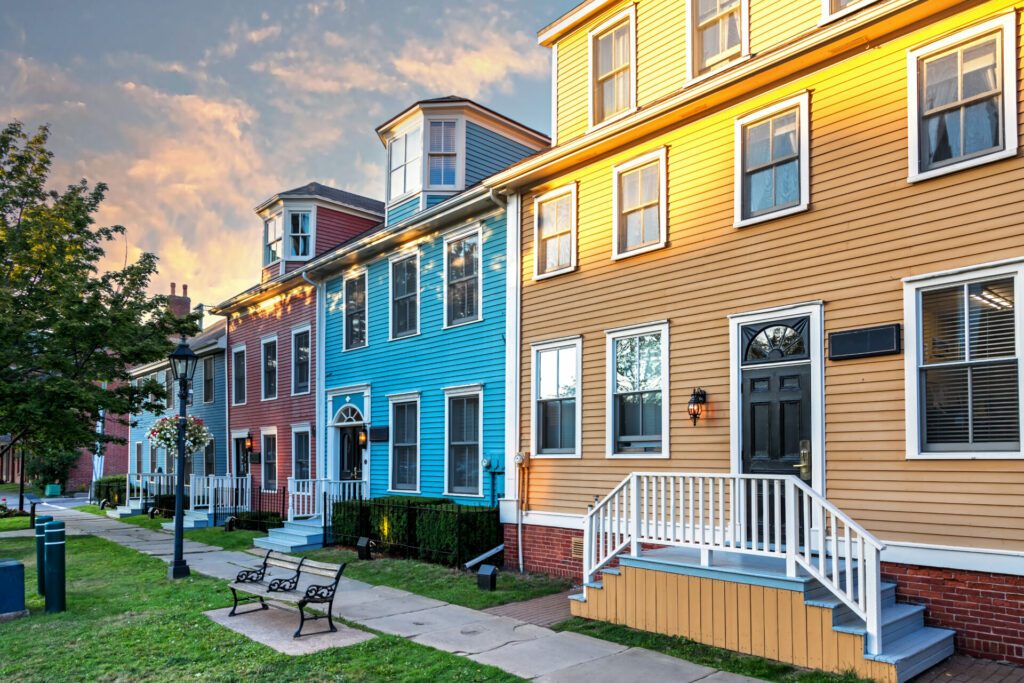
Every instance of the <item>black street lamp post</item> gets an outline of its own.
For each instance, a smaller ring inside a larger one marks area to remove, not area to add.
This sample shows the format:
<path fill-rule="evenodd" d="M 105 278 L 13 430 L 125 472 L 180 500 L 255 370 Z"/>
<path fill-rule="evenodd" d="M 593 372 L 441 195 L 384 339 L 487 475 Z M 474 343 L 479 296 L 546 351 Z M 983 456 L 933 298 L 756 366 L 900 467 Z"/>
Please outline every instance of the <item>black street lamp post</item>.
<path fill-rule="evenodd" d="M 178 424 L 174 532 L 174 556 L 167 575 L 172 579 L 186 578 L 191 574 L 183 555 L 183 524 L 185 453 L 185 434 L 189 385 L 193 378 L 198 362 L 198 358 L 188 345 L 183 336 L 178 346 L 169 357 L 172 376 L 178 383 L 179 417 Z"/>

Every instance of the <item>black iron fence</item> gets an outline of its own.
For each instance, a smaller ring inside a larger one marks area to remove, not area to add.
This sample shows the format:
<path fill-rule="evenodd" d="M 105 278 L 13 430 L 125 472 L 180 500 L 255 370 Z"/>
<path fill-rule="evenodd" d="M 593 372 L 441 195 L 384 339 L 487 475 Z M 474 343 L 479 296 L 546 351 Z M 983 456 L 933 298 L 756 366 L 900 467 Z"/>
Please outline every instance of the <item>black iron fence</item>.
<path fill-rule="evenodd" d="M 264 490 L 260 485 L 248 480 L 239 478 L 232 481 L 231 485 L 214 487 L 212 504 L 214 526 L 225 525 L 230 519 L 233 529 L 245 529 L 265 532 L 272 528 L 277 528 L 282 526 L 287 517 L 287 487 L 283 486 L 270 490 Z"/>
<path fill-rule="evenodd" d="M 448 500 L 402 496 L 393 496 L 370 500 L 338 500 L 325 492 L 323 496 L 324 523 L 324 545 L 355 545 L 362 536 L 375 542 L 376 551 L 398 556 L 457 566 L 499 545 L 502 541 L 502 531 L 497 507 L 456 505 Z"/>

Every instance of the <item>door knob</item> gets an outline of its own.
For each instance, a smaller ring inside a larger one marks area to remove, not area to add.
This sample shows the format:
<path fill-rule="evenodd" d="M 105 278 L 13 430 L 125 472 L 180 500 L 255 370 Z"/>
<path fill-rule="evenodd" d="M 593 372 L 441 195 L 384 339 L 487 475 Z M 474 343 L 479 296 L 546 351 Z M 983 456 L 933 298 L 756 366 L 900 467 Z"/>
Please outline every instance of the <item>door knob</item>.
<path fill-rule="evenodd" d="M 799 476 L 804 481 L 811 481 L 811 442 L 808 440 L 801 440 L 799 443 L 799 450 L 800 460 L 799 464 L 794 464 L 793 467 L 799 469 Z"/>

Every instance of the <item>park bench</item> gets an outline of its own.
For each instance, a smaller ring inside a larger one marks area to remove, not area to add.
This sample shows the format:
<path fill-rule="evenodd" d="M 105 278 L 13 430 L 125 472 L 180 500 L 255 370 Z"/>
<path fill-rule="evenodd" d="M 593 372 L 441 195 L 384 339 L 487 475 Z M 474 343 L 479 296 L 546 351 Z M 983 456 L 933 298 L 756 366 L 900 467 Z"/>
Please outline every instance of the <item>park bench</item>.
<path fill-rule="evenodd" d="M 347 564 L 334 565 L 291 556 L 271 550 L 264 557 L 262 564 L 258 567 L 241 571 L 230 586 L 234 603 L 229 616 L 235 616 L 240 602 L 260 601 L 260 608 L 249 612 L 269 609 L 264 598 L 273 594 L 295 594 L 302 574 L 310 574 L 331 579 L 329 583 L 309 585 L 298 602 L 301 622 L 293 637 L 300 638 L 306 620 L 315 620 L 327 618 L 330 632 L 337 632 L 332 616 L 333 603 L 338 584 Z M 306 616 L 305 608 L 312 604 L 323 604 L 327 606 L 325 615 Z M 271 566 L 287 571 L 285 576 L 268 579 L 267 572 Z"/>

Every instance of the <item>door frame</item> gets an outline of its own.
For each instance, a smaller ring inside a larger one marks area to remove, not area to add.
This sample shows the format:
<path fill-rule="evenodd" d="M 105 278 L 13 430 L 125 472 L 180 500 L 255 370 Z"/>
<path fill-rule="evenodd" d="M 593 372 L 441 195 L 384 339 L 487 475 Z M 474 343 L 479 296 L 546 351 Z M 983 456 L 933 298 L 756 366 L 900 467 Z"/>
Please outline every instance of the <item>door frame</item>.
<path fill-rule="evenodd" d="M 325 408 L 328 413 L 326 417 L 326 446 L 321 453 L 317 454 L 317 464 L 323 466 L 318 472 L 319 478 L 334 481 L 338 480 L 337 464 L 334 457 L 338 436 L 338 428 L 361 426 L 369 433 L 371 422 L 371 394 L 369 385 L 361 384 L 329 390 L 326 394 Z M 361 410 L 363 421 L 358 423 L 337 424 L 335 420 L 337 413 L 331 411 L 334 397 L 361 393 L 363 397 L 363 406 Z M 361 456 L 363 461 L 362 474 L 362 479 L 367 498 L 369 494 L 372 461 L 370 443 L 368 438 L 367 445 L 362 450 Z"/>
<path fill-rule="evenodd" d="M 743 418 L 740 343 L 740 330 L 742 326 L 753 323 L 770 321 L 778 318 L 809 317 L 809 331 L 811 375 L 811 430 L 812 452 L 812 478 L 810 484 L 815 491 L 824 496 L 826 484 L 825 462 L 824 349 L 823 311 L 824 301 L 817 300 L 803 303 L 776 307 L 729 315 L 730 392 L 730 471 L 734 474 L 742 473 L 742 422 Z"/>

